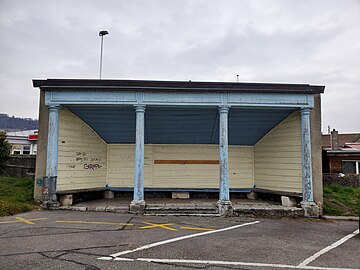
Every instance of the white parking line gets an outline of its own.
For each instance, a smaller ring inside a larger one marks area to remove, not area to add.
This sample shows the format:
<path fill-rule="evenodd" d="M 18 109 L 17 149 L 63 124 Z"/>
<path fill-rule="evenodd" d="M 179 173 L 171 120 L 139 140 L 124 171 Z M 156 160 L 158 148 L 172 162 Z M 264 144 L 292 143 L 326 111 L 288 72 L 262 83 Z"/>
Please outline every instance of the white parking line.
<path fill-rule="evenodd" d="M 127 258 L 123 258 L 119 257 L 121 258 L 116 258 L 113 260 L 120 261 L 133 261 L 136 259 Z"/>
<path fill-rule="evenodd" d="M 147 249 L 154 247 L 183 240 L 200 236 L 216 233 L 230 230 L 250 225 L 253 225 L 258 223 L 261 221 L 253 221 L 255 222 L 246 223 L 233 226 L 221 229 L 211 231 L 207 231 L 199 233 L 187 235 L 162 241 L 153 243 L 151 244 L 145 245 L 135 249 L 123 251 L 121 252 L 109 255 L 109 257 L 102 257 L 97 259 L 104 260 L 110 260 L 117 257 L 127 254 Z"/>
<path fill-rule="evenodd" d="M 357 230 L 350 234 L 337 241 L 329 246 L 326 247 L 308 258 L 299 264 L 297 267 L 300 268 L 308 265 L 308 264 L 316 259 L 327 252 L 339 246 L 358 234 L 359 234 L 359 229 L 357 229 Z"/>
<path fill-rule="evenodd" d="M 303 269 L 316 270 L 360 270 L 360 269 L 350 268 L 333 268 L 327 267 L 305 266 L 296 266 L 292 265 L 274 264 L 259 263 L 239 262 L 217 261 L 194 260 L 171 259 L 163 259 L 143 258 L 138 258 L 133 260 L 160 263 L 169 263 L 202 264 L 219 265 L 240 266 L 244 266 L 261 267 L 263 268 L 266 267 L 279 269 L 277 268 Z M 115 260 L 122 259 L 120 258 L 115 258 Z"/>
<path fill-rule="evenodd" d="M 245 226 L 252 225 L 259 223 L 261 221 L 257 221 L 248 223 L 236 225 L 234 226 L 216 230 L 187 235 L 175 238 L 153 243 L 148 245 L 145 245 L 135 249 L 123 251 L 118 253 L 112 254 L 107 257 L 101 257 L 97 259 L 102 260 L 127 261 L 140 261 L 152 263 L 173 263 L 196 264 L 220 265 L 239 266 L 248 266 L 266 268 L 286 268 L 293 269 L 316 270 L 360 270 L 360 268 L 339 268 L 315 266 L 309 266 L 308 264 L 327 252 L 339 246 L 358 234 L 359 234 L 359 229 L 337 241 L 329 246 L 326 247 L 315 254 L 308 258 L 298 265 L 275 264 L 267 263 L 236 262 L 232 261 L 220 261 L 198 260 L 172 259 L 143 258 L 136 258 L 132 259 L 130 258 L 118 257 L 123 255 L 139 251 L 166 244 L 191 238 L 204 235 L 230 230 Z"/>

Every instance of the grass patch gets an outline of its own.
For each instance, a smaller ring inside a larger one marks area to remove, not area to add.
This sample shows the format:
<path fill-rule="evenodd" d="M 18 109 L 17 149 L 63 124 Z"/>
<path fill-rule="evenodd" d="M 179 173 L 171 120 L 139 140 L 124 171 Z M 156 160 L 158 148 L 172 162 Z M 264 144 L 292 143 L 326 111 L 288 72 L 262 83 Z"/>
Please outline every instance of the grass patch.
<path fill-rule="evenodd" d="M 358 216 L 359 212 L 360 198 L 360 188 L 355 188 L 341 185 L 337 184 L 332 184 L 328 185 L 324 185 L 324 206 L 323 210 L 325 215 L 333 215 L 338 216 L 336 215 L 347 216 Z"/>
<path fill-rule="evenodd" d="M 33 198 L 33 194 L 34 180 L 30 179 L 9 177 L 4 176 L 0 176 L 0 216 L 5 216 L 28 211 L 35 210 L 36 204 Z"/>

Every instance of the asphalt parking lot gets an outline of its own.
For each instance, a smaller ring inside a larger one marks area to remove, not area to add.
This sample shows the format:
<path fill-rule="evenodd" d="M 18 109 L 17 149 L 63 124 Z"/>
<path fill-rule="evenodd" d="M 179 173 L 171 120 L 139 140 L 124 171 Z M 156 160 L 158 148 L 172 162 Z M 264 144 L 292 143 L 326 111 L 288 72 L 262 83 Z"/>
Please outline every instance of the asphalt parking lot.
<path fill-rule="evenodd" d="M 103 269 L 295 269 L 360 269 L 360 238 L 357 222 L 324 221 L 300 219 L 262 219 L 239 217 L 226 218 L 210 217 L 141 216 L 137 215 L 112 213 L 59 211 L 36 211 L 19 215 L 0 218 L 0 269 L 84 269 L 88 270 Z"/>

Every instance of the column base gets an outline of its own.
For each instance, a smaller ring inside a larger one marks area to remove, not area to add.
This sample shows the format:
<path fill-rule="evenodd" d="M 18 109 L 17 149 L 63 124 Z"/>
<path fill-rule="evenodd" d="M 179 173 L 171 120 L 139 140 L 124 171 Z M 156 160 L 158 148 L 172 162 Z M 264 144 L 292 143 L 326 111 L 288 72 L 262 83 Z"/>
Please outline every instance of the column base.
<path fill-rule="evenodd" d="M 144 213 L 145 208 L 146 204 L 144 200 L 138 201 L 133 200 L 130 205 L 130 213 L 140 214 Z"/>
<path fill-rule="evenodd" d="M 223 216 L 231 216 L 233 213 L 233 206 L 231 202 L 232 201 L 222 201 L 220 200 L 216 203 L 218 203 L 218 210 L 220 215 Z"/>
<path fill-rule="evenodd" d="M 58 209 L 59 206 L 60 208 L 60 203 L 56 201 L 55 202 L 53 201 L 44 201 L 41 206 L 41 207 L 45 209 L 50 210 Z"/>
<path fill-rule="evenodd" d="M 315 202 L 310 202 L 302 201 L 300 204 L 304 211 L 304 216 L 310 218 L 319 218 L 320 213 L 320 209 Z"/>

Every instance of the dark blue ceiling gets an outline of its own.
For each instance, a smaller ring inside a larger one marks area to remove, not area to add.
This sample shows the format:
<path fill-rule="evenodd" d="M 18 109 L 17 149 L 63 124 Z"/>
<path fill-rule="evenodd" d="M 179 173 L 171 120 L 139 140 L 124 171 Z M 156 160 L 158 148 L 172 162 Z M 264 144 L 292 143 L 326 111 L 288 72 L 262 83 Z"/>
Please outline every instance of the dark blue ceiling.
<path fill-rule="evenodd" d="M 154 144 L 218 144 L 219 134 L 218 112 L 217 108 L 181 107 L 151 107 L 147 106 L 145 114 L 145 143 Z M 96 131 L 98 135 L 108 143 L 135 143 L 135 111 L 133 107 L 129 106 L 68 106 L 69 109 Z M 229 113 L 229 144 L 234 145 L 253 145 L 265 135 L 269 131 L 294 111 L 294 109 L 284 108 L 237 108 L 231 107 Z"/>

